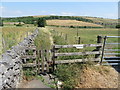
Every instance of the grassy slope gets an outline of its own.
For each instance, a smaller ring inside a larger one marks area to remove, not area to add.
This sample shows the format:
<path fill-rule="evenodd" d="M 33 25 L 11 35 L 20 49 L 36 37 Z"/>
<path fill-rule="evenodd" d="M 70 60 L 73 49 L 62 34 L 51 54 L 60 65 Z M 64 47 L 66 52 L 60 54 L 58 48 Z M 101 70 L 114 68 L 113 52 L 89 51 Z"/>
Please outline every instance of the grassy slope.
<path fill-rule="evenodd" d="M 101 25 L 99 25 L 91 23 L 81 21 L 73 20 L 47 20 L 47 25 L 51 25 L 62 26 L 85 26 L 98 27 L 104 27 Z"/>

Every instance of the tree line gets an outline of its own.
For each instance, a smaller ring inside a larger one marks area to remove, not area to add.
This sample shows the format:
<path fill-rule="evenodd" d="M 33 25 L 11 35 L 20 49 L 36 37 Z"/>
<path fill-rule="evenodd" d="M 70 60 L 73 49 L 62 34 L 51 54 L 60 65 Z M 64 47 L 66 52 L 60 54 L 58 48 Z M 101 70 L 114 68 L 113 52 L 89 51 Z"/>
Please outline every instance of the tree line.
<path fill-rule="evenodd" d="M 22 17 L 8 18 L 2 18 L 3 21 L 10 22 L 22 22 L 26 24 L 33 24 L 37 21 L 38 21 L 39 18 L 47 20 L 55 19 L 66 20 L 75 20 L 87 22 L 94 22 L 92 20 L 83 18 L 82 17 L 68 16 L 52 16 L 38 17 L 29 16 L 27 17 Z"/>
<path fill-rule="evenodd" d="M 28 16 L 26 17 L 21 17 L 7 18 L 1 18 L 0 16 L 0 26 L 4 26 L 3 25 L 4 20 L 6 22 L 22 22 L 26 24 L 32 24 L 37 25 L 43 27 L 45 24 L 46 26 L 46 21 L 45 20 L 59 19 L 60 20 L 74 20 L 88 22 L 98 24 L 100 23 L 97 23 L 92 20 L 84 18 L 77 16 L 50 16 L 38 17 Z M 120 28 L 120 25 L 113 25 L 117 28 Z M 107 24 L 103 25 L 106 26 L 106 25 Z M 102 25 L 104 24 L 103 22 Z M 111 24 L 110 26 L 112 26 Z"/>

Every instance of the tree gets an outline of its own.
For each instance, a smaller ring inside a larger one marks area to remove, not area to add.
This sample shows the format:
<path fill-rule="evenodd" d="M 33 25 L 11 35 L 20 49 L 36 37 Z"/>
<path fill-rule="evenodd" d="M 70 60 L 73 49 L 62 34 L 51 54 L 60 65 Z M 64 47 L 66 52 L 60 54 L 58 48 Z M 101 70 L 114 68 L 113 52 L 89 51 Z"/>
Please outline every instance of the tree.
<path fill-rule="evenodd" d="M 3 20 L 0 20 L 0 26 L 3 26 Z"/>
<path fill-rule="evenodd" d="M 38 25 L 38 27 L 45 27 L 46 25 L 46 20 L 43 18 L 39 18 L 37 23 Z"/>
<path fill-rule="evenodd" d="M 116 25 L 116 28 L 120 28 L 120 25 Z"/>

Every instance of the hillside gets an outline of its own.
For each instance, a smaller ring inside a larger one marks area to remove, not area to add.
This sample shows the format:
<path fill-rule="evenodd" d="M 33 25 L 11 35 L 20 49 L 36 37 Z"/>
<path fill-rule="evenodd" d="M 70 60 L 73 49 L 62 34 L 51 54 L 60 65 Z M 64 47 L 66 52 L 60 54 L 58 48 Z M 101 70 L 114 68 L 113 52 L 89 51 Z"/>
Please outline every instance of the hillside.
<path fill-rule="evenodd" d="M 64 27 L 66 24 L 66 23 L 74 26 L 73 24 L 72 25 L 70 20 L 71 20 L 75 20 L 72 22 L 75 24 L 78 24 L 79 27 L 80 26 L 90 26 L 97 27 L 95 26 L 100 27 L 102 27 L 115 28 L 118 22 L 118 20 L 116 19 L 110 19 L 95 17 L 80 16 L 57 16 L 43 15 L 39 15 L 35 16 L 30 16 L 22 17 L 8 18 L 3 18 L 3 22 L 22 22 L 26 24 L 35 24 L 36 21 L 37 23 L 38 18 L 43 18 L 47 20 L 51 20 L 53 21 L 48 21 L 48 25 L 57 25 L 61 25 L 61 21 L 58 20 L 60 20 L 69 20 L 67 23 L 66 21 L 64 22 L 65 23 Z M 75 21 L 80 21 L 79 24 L 78 23 L 78 22 Z M 75 25 L 76 27 L 78 25 Z M 63 22 L 64 21 L 62 21 L 62 24 Z M 59 24 L 54 24 L 57 23 Z M 57 19 L 58 21 L 56 21 Z M 86 23 L 83 23 L 84 22 Z M 83 25 L 84 24 L 86 25 Z"/>
<path fill-rule="evenodd" d="M 80 21 L 74 20 L 47 20 L 47 25 L 58 26 L 84 26 L 97 27 L 104 27 L 101 25 L 99 25 L 87 22 Z"/>

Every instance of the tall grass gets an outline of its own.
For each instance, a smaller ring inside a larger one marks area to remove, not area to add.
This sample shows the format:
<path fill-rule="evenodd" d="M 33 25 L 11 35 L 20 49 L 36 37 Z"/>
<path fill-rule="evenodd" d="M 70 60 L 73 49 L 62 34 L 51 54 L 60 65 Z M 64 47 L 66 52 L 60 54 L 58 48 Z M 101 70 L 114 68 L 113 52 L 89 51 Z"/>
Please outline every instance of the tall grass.
<path fill-rule="evenodd" d="M 2 51 L 4 52 L 9 49 L 11 49 L 9 48 L 17 44 L 23 40 L 25 36 L 26 38 L 27 36 L 28 35 L 33 33 L 31 32 L 33 32 L 35 28 L 33 27 L 34 28 L 29 27 L 31 28 L 25 27 L 3 27 L 2 30 L 2 35 L 1 39 L 2 39 L 1 43 L 3 43 L 3 50 Z"/>
<path fill-rule="evenodd" d="M 37 48 L 37 49 L 42 50 L 46 50 L 50 49 L 51 45 L 50 41 L 50 37 L 49 33 L 45 32 L 40 28 L 39 31 L 39 33 L 35 40 L 35 44 Z"/>

